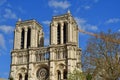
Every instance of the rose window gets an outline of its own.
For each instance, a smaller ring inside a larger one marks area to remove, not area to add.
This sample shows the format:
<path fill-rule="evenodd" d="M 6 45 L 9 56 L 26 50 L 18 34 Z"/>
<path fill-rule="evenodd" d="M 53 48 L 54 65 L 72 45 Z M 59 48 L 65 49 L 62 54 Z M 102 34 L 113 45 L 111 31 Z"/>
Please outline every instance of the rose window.
<path fill-rule="evenodd" d="M 48 77 L 49 72 L 48 71 L 46 68 L 40 68 L 37 72 L 37 78 L 39 79 L 46 80 Z"/>

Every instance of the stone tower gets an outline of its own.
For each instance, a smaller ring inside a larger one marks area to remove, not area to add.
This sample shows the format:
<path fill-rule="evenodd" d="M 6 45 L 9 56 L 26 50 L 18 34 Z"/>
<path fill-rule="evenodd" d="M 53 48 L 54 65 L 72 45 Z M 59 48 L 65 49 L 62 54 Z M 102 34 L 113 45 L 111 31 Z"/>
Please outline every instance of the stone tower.
<path fill-rule="evenodd" d="M 80 61 L 81 55 L 81 50 L 78 46 L 78 27 L 76 22 L 70 13 L 70 12 L 67 13 L 63 15 L 55 16 L 54 16 L 51 22 L 50 27 L 50 44 L 48 47 L 44 47 L 44 34 L 42 28 L 42 27 L 39 23 L 34 20 L 20 21 L 17 22 L 15 30 L 14 41 L 14 48 L 11 53 L 11 57 L 12 59 L 11 63 L 10 78 L 12 77 L 15 80 L 67 80 L 67 77 L 71 71 L 72 72 L 75 69 L 81 70 L 81 59 Z"/>

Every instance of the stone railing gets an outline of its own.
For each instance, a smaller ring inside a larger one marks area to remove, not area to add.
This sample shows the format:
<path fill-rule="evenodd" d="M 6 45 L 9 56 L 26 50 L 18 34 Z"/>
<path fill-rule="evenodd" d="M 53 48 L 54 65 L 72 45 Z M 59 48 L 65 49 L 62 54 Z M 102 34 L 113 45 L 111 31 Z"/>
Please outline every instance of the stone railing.
<path fill-rule="evenodd" d="M 36 62 L 47 61 L 50 59 L 50 52 L 48 48 L 42 47 L 43 48 L 38 48 L 40 49 L 36 50 L 35 56 Z"/>

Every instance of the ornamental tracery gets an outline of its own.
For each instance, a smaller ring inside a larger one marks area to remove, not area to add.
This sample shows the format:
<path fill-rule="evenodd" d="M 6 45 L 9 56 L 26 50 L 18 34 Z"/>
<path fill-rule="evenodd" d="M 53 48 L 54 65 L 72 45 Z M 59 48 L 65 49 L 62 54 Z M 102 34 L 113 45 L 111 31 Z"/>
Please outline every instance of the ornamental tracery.
<path fill-rule="evenodd" d="M 49 73 L 48 69 L 47 69 L 43 67 L 39 69 L 38 70 L 36 74 L 37 78 L 39 79 L 37 80 L 48 80 L 49 74 Z"/>

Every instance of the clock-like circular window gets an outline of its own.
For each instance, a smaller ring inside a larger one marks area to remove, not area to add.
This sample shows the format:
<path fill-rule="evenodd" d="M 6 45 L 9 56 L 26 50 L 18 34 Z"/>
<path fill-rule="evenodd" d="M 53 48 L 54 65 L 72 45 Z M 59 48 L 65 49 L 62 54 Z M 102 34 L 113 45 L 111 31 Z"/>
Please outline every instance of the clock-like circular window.
<path fill-rule="evenodd" d="M 37 74 L 37 78 L 41 80 L 47 80 L 48 76 L 49 76 L 49 72 L 48 69 L 44 68 L 40 68 L 39 70 L 38 68 Z"/>

